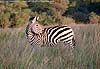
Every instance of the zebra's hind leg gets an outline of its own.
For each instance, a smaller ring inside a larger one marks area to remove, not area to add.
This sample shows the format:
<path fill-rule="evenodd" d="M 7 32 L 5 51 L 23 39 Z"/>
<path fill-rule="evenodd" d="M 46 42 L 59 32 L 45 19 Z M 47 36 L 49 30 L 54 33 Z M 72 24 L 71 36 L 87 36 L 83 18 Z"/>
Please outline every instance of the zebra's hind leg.
<path fill-rule="evenodd" d="M 76 44 L 75 39 L 73 38 L 67 42 L 68 46 L 72 47 L 70 48 L 75 48 Z"/>
<path fill-rule="evenodd" d="M 73 47 L 77 46 L 76 45 L 76 42 L 74 37 L 72 40 Z"/>
<path fill-rule="evenodd" d="M 65 42 L 64 45 L 65 48 L 69 51 L 69 55 L 73 58 L 74 58 L 74 52 L 73 54 L 74 50 L 74 47 L 71 39 L 69 42 Z"/>
<path fill-rule="evenodd" d="M 74 44 L 72 39 L 66 42 L 64 42 L 65 47 L 68 48 L 66 47 L 74 48 L 75 46 L 75 44 Z"/>

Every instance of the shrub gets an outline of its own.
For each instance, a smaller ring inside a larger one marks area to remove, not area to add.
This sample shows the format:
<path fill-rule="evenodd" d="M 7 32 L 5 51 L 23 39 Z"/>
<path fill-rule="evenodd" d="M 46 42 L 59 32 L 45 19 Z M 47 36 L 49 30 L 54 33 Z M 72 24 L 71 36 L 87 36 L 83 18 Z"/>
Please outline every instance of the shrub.
<path fill-rule="evenodd" d="M 88 20 L 88 15 L 82 12 L 78 12 L 80 11 L 76 12 L 75 12 L 73 16 L 73 17 L 76 21 L 77 22 L 87 22 Z"/>
<path fill-rule="evenodd" d="M 0 14 L 0 27 L 5 28 L 9 27 L 10 25 L 10 20 L 9 22 L 10 14 L 8 13 L 3 13 L 5 14 Z"/>
<path fill-rule="evenodd" d="M 63 17 L 62 20 L 63 23 L 62 24 L 66 25 L 71 24 L 75 24 L 75 20 L 73 18 L 69 17 Z"/>
<path fill-rule="evenodd" d="M 92 24 L 96 24 L 100 23 L 100 15 L 99 17 L 96 13 L 92 12 L 90 14 L 89 20 L 90 18 L 90 23 Z"/>

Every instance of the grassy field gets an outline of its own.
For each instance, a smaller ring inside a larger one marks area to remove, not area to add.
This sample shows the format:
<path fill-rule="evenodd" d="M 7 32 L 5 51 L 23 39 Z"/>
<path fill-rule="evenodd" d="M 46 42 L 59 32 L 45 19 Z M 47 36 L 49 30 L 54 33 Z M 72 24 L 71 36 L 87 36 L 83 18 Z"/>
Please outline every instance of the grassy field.
<path fill-rule="evenodd" d="M 74 50 L 72 50 L 69 48 L 66 49 L 66 48 L 61 47 L 61 45 L 60 43 L 58 47 L 43 47 L 38 50 L 38 52 L 33 52 L 32 48 L 31 48 L 26 40 L 25 31 L 21 29 L 4 29 L 6 30 L 0 29 L 0 69 L 100 69 L 100 26 L 88 25 L 81 26 L 74 26 L 73 28 L 75 32 L 76 40 L 76 46 Z"/>

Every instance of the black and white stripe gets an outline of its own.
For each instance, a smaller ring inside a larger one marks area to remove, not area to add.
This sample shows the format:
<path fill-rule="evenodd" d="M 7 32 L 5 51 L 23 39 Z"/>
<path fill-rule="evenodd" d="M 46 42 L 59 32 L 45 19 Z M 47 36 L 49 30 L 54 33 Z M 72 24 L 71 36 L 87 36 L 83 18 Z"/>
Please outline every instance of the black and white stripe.
<path fill-rule="evenodd" d="M 56 44 L 61 41 L 68 45 L 69 46 L 73 46 L 71 47 L 75 46 L 74 33 L 71 27 L 63 26 L 53 26 L 55 27 L 51 27 L 45 28 L 45 30 L 48 44 L 49 43 Z"/>
<path fill-rule="evenodd" d="M 27 38 L 29 43 L 30 43 L 32 47 L 42 45 L 42 43 L 43 45 L 42 40 L 41 36 L 35 33 L 31 30 L 30 26 L 27 26 L 26 31 Z"/>
<path fill-rule="evenodd" d="M 36 17 L 31 17 L 29 20 L 29 22 L 26 28 L 26 34 L 28 41 L 32 47 L 37 46 L 39 46 L 43 44 L 42 41 L 41 35 L 36 33 L 32 30 L 32 20 Z M 33 22 L 34 22 L 34 21 L 33 20 Z"/>
<path fill-rule="evenodd" d="M 37 46 L 39 45 L 40 46 L 44 45 L 45 47 L 45 44 L 49 44 L 47 43 L 55 45 L 59 42 L 62 42 L 66 45 L 64 46 L 69 46 L 74 47 L 75 45 L 74 33 L 71 27 L 65 26 L 57 26 L 47 27 L 43 29 L 43 32 L 38 34 L 36 33 L 32 30 L 32 27 L 29 23 L 26 29 L 27 38 L 31 45 L 32 46 L 38 45 Z M 32 21 L 32 18 L 31 19 Z"/>

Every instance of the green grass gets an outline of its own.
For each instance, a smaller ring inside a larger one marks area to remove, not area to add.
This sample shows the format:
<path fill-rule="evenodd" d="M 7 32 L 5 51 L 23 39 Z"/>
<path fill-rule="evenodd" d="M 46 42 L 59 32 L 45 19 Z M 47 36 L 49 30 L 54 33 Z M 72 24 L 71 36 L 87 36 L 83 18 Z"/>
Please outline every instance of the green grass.
<path fill-rule="evenodd" d="M 77 26 L 73 27 L 74 31 L 75 31 L 76 41 L 76 46 L 74 50 L 72 50 L 69 48 L 66 49 L 66 48 L 61 47 L 61 45 L 60 43 L 58 47 L 43 47 L 38 49 L 38 52 L 33 52 L 32 48 L 31 48 L 26 40 L 25 31 L 23 30 L 10 29 L 4 30 L 0 29 L 0 69 L 100 69 L 100 27 L 91 25 L 87 25 L 85 26 Z"/>

